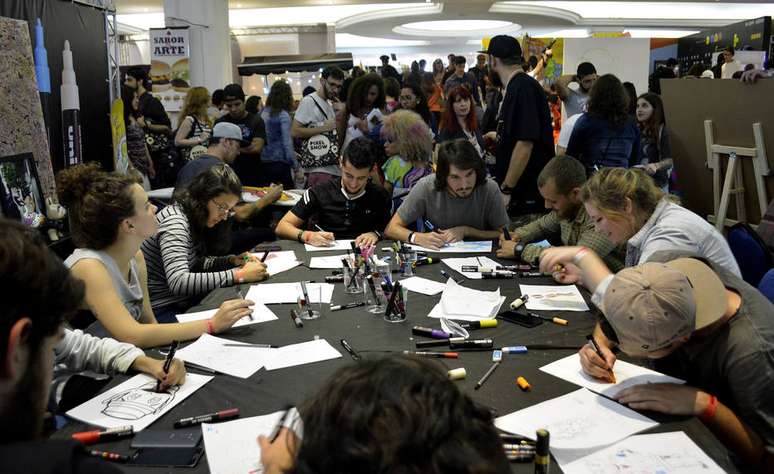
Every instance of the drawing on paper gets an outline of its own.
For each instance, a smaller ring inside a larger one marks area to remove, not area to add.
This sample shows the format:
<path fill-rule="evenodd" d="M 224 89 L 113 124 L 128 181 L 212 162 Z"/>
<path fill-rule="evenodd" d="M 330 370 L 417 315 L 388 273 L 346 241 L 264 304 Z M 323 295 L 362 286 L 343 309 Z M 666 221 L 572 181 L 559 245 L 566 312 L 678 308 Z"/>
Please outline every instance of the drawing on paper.
<path fill-rule="evenodd" d="M 102 402 L 105 406 L 100 412 L 109 417 L 124 420 L 138 420 L 148 416 L 159 414 L 175 397 L 176 392 L 180 389 L 178 386 L 169 387 L 167 390 L 159 393 L 155 392 L 156 381 L 154 381 L 118 393 L 107 399 Z"/>
<path fill-rule="evenodd" d="M 588 417 L 573 417 L 557 421 L 546 428 L 551 432 L 551 437 L 555 440 L 572 440 L 585 434 L 592 430 L 596 424 L 592 418 Z"/>
<path fill-rule="evenodd" d="M 658 474 L 664 474 L 688 472 L 714 471 L 714 467 L 689 453 L 684 454 L 680 453 L 661 454 L 642 452 L 626 448 L 622 448 L 602 458 L 591 459 L 583 463 L 588 472 L 604 474 L 645 474 L 649 473 Z M 642 466 L 648 466 L 645 471 Z"/>

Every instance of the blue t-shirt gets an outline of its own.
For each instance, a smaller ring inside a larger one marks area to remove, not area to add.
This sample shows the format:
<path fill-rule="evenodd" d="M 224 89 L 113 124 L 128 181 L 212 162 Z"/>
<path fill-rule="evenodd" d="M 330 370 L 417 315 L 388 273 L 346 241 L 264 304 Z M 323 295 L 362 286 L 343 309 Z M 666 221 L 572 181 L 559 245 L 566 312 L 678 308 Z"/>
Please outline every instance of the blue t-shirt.
<path fill-rule="evenodd" d="M 604 119 L 593 117 L 586 113 L 579 118 L 575 125 L 566 150 L 567 155 L 577 158 L 589 169 L 596 167 L 620 167 L 627 168 L 640 163 L 640 132 L 634 120 L 630 117 L 621 125 L 617 127 Z"/>
<path fill-rule="evenodd" d="M 179 172 L 177 177 L 176 188 L 186 186 L 200 173 L 212 167 L 223 163 L 221 160 L 214 156 L 206 154 L 202 154 L 197 158 L 185 164 Z"/>

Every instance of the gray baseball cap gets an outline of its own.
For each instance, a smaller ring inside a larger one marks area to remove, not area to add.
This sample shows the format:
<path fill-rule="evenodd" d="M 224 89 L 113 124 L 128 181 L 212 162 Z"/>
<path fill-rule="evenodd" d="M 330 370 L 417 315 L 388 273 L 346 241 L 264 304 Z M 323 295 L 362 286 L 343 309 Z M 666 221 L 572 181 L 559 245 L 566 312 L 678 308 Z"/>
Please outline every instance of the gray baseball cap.
<path fill-rule="evenodd" d="M 211 137 L 219 139 L 226 138 L 239 141 L 241 146 L 247 146 L 251 143 L 244 139 L 240 127 L 235 124 L 228 122 L 218 122 L 213 128 Z"/>
<path fill-rule="evenodd" d="M 693 331 L 706 327 L 723 317 L 727 308 L 725 286 L 712 269 L 697 258 L 680 258 L 666 263 L 648 263 L 625 269 L 616 274 L 605 293 L 602 306 L 607 319 L 615 331 L 622 350 L 629 353 L 652 352 L 666 348 L 679 339 L 690 336 Z"/>

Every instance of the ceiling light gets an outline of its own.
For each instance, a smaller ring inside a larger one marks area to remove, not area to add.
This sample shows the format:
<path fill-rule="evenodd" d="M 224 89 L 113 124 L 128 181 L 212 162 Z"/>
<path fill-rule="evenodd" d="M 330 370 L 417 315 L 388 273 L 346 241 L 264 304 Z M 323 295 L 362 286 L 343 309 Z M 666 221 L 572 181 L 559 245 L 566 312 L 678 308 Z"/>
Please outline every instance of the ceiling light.
<path fill-rule="evenodd" d="M 633 38 L 680 38 L 701 32 L 697 30 L 670 30 L 648 29 L 626 29 L 623 33 L 628 33 Z"/>
<path fill-rule="evenodd" d="M 514 34 L 521 29 L 521 25 L 507 21 L 493 20 L 440 20 L 436 21 L 416 22 L 401 25 L 393 28 L 393 32 L 403 35 L 416 36 L 455 37 L 470 37 L 493 36 L 499 34 Z"/>
<path fill-rule="evenodd" d="M 541 34 L 532 35 L 532 37 L 539 38 L 585 38 L 589 37 L 589 29 L 564 29 L 562 30 L 558 30 Z"/>
<path fill-rule="evenodd" d="M 528 8 L 542 8 L 557 9 L 572 12 L 585 19 L 652 19 L 665 20 L 676 19 L 693 20 L 697 19 L 706 20 L 741 20 L 755 18 L 767 15 L 774 15 L 774 3 L 727 3 L 705 2 L 638 2 L 616 1 L 561 1 L 539 0 L 537 1 L 514 1 L 498 2 L 493 5 L 492 11 L 498 10 L 497 6 L 524 6 Z"/>

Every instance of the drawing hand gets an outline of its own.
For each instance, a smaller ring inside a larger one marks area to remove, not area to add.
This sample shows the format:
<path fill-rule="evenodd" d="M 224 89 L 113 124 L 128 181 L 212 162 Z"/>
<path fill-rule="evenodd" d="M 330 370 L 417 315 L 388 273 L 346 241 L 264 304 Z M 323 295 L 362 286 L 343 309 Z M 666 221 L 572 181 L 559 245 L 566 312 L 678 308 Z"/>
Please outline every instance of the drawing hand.
<path fill-rule="evenodd" d="M 693 387 L 680 384 L 661 383 L 635 385 L 620 392 L 613 398 L 635 410 L 651 410 L 663 413 L 678 415 L 692 415 L 697 416 L 703 413 L 710 399 L 710 395 Z"/>
<path fill-rule="evenodd" d="M 184 383 L 186 374 L 184 363 L 179 359 L 173 359 L 168 372 L 166 375 L 163 369 L 164 361 L 148 357 L 143 355 L 136 358 L 131 366 L 132 369 L 151 376 L 162 382 L 160 389 L 165 391 L 169 386 L 181 385 Z"/>
<path fill-rule="evenodd" d="M 585 344 L 579 351 L 579 355 L 582 368 L 585 373 L 592 377 L 599 379 L 603 381 L 612 383 L 609 370 L 614 366 L 616 359 L 615 355 L 604 343 L 599 343 L 600 349 L 605 358 L 604 360 L 597 354 L 591 344 Z"/>
<path fill-rule="evenodd" d="M 276 440 L 272 442 L 265 436 L 262 435 L 257 438 L 261 453 L 261 461 L 265 474 L 281 474 L 288 471 L 293 466 L 293 455 L 297 442 L 297 437 L 293 431 L 282 427 Z"/>

